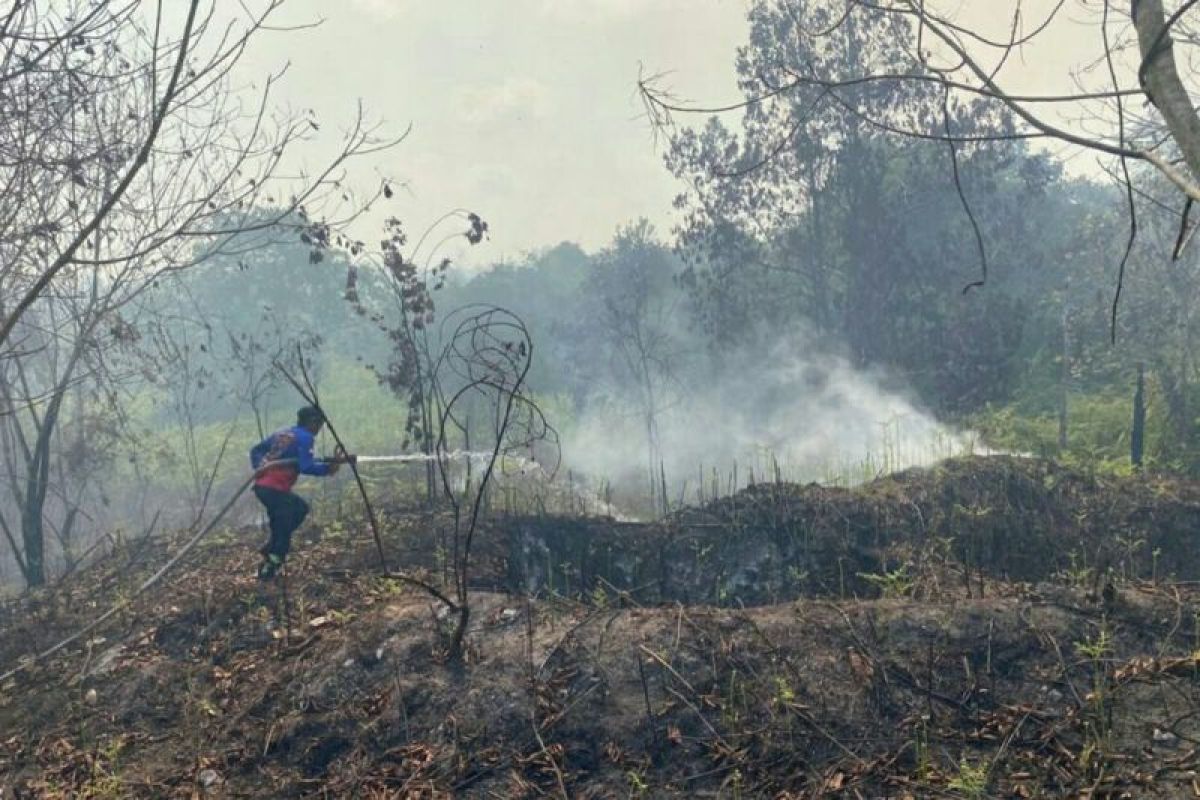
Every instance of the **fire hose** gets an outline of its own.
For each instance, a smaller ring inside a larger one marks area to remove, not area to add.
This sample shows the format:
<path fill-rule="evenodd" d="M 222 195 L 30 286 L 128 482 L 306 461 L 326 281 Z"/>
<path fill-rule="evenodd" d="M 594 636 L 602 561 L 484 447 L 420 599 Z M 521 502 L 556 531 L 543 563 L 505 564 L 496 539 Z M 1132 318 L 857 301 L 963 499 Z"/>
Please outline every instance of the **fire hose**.
<path fill-rule="evenodd" d="M 161 567 L 139 585 L 135 591 L 78 631 L 36 655 L 23 657 L 17 665 L 0 675 L 0 684 L 29 667 L 40 662 L 71 645 L 109 620 L 157 583 L 207 536 L 230 511 L 263 470 L 290 463 L 295 463 L 296 459 L 285 459 L 270 462 L 261 466 L 242 482 L 230 499 L 221 507 L 208 523 L 202 527 Z M 452 460 L 490 457 L 491 454 L 460 451 L 431 455 L 421 454 L 411 454 L 384 456 L 356 456 L 340 454 L 336 458 L 355 464 L 425 462 L 441 459 Z"/>

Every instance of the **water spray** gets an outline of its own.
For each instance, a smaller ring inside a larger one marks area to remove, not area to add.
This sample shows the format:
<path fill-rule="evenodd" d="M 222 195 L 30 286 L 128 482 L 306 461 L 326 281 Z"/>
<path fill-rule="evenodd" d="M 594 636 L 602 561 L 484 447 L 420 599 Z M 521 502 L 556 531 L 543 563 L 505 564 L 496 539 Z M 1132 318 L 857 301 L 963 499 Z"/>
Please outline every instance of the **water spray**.
<path fill-rule="evenodd" d="M 492 459 L 494 454 L 489 451 L 468 451 L 456 450 L 452 452 L 428 454 L 360 455 L 355 457 L 355 465 L 391 463 L 423 463 L 436 462 L 443 459 L 449 461 L 464 461 L 480 463 L 486 463 Z M 541 471 L 541 467 L 535 460 L 509 454 L 495 455 L 499 463 L 514 462 L 523 470 L 533 469 Z"/>
<path fill-rule="evenodd" d="M 359 455 L 355 457 L 355 463 L 360 465 L 371 463 L 425 463 L 439 460 L 439 454 L 398 454 L 396 455 Z M 470 460 L 490 457 L 491 453 L 475 452 L 456 452 L 444 454 L 444 458 L 451 460 L 465 459 Z"/>

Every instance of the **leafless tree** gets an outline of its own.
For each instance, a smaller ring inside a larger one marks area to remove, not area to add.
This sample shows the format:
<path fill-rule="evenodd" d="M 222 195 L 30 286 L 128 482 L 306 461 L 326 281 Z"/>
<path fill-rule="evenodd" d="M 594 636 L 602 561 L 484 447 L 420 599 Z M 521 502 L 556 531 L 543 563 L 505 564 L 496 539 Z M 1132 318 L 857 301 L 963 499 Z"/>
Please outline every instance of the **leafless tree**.
<path fill-rule="evenodd" d="M 642 220 L 619 230 L 611 247 L 602 253 L 587 280 L 586 295 L 595 301 L 595 318 L 587 322 L 597 331 L 608 354 L 615 385 L 632 389 L 620 393 L 631 395 L 641 421 L 645 439 L 650 496 L 665 506 L 668 498 L 660 497 L 663 456 L 659 432 L 659 421 L 662 414 L 678 401 L 678 378 L 674 368 L 683 353 L 674 333 L 681 327 L 675 318 L 675 293 L 671 291 L 675 265 L 668 252 L 655 241 L 653 229 L 646 220 Z"/>
<path fill-rule="evenodd" d="M 549 447 L 552 455 L 540 457 L 557 465 L 558 436 L 528 392 L 526 380 L 532 362 L 533 342 L 522 319 L 502 308 L 483 305 L 460 308 L 442 320 L 448 335 L 434 369 L 440 396 L 445 398 L 441 406 L 436 447 L 438 470 L 454 518 L 453 551 L 455 586 L 455 623 L 448 650 L 451 658 L 460 658 L 470 617 L 469 588 L 472 550 L 492 478 L 514 458 L 535 460 L 538 447 Z M 487 429 L 487 449 L 478 480 L 456 489 L 452 480 L 452 453 L 462 442 L 461 435 L 472 428 L 469 410 L 483 416 L 474 427 Z"/>
<path fill-rule="evenodd" d="M 87 421 L 120 419 L 118 387 L 139 365 L 118 357 L 123 348 L 136 348 L 141 332 L 131 321 L 131 308 L 171 275 L 219 256 L 235 255 L 298 236 L 313 247 L 313 259 L 341 240 L 340 228 L 376 198 L 356 197 L 341 186 L 346 162 L 390 146 L 358 111 L 335 156 L 314 174 L 296 174 L 296 149 L 319 135 L 320 125 L 310 114 L 278 113 L 271 96 L 281 74 L 268 75 L 260 90 L 243 90 L 236 68 L 255 37 L 280 33 L 270 22 L 284 0 L 259 0 L 234 6 L 212 0 L 112 2 L 17 0 L 0 17 L 0 423 L 0 443 L 15 522 L 0 513 L 0 525 L 30 586 L 45 581 L 46 498 L 73 498 L 57 528 L 60 540 L 69 534 L 91 472 L 66 469 L 72 448 L 56 445 L 64 418 L 77 428 L 76 444 Z M 71 414 L 64 407 L 73 390 L 79 403 Z"/>
<path fill-rule="evenodd" d="M 435 293 L 444 286 L 451 264 L 451 260 L 439 256 L 443 245 L 452 240 L 464 239 L 472 246 L 479 244 L 487 235 L 488 225 L 478 214 L 457 208 L 436 219 L 410 247 L 408 236 L 400 221 L 393 217 L 385 221 L 385 237 L 378 252 L 363 248 L 355 254 L 360 262 L 384 273 L 393 306 L 388 311 L 370 310 L 359 295 L 357 266 L 352 267 L 347 282 L 345 297 L 357 313 L 370 319 L 386 335 L 393 348 L 387 366 L 375 366 L 374 371 L 384 385 L 407 402 L 406 424 L 401 449 L 406 450 L 415 443 L 426 456 L 433 456 L 436 447 L 437 425 L 444 398 L 439 397 L 434 364 L 437 348 L 430 337 L 436 318 Z M 436 470 L 432 460 L 426 463 L 426 494 L 428 502 L 434 503 L 438 491 Z"/>
<path fill-rule="evenodd" d="M 268 415 L 271 396 L 284 383 L 276 365 L 289 363 L 296 350 L 308 353 L 318 350 L 323 338 L 312 330 L 298 333 L 288 330 L 283 320 L 273 312 L 264 319 L 253 333 L 236 333 L 226 328 L 227 350 L 229 360 L 238 367 L 239 372 L 231 388 L 242 403 L 248 407 L 253 415 L 258 436 L 263 439 L 268 433 L 265 421 Z"/>
<path fill-rule="evenodd" d="M 240 59 L 256 36 L 277 32 L 269 24 L 284 0 L 238 4 L 238 13 L 230 19 L 231 6 L 211 0 L 96 2 L 88 0 L 16 0 L 0 19 L 0 356 L 13 351 L 16 324 L 55 283 L 71 273 L 102 272 L 135 262 L 145 272 L 179 270 L 217 254 L 265 244 L 293 214 L 312 226 L 321 244 L 342 218 L 319 219 L 316 212 L 324 199 L 343 196 L 339 171 L 347 160 L 388 146 L 358 113 L 337 156 L 315 175 L 294 176 L 296 147 L 318 135 L 319 123 L 309 114 L 280 114 L 273 109 L 272 92 L 282 74 L 269 75 L 256 95 L 239 89 L 235 80 Z M 262 208 L 274 209 L 264 220 Z"/>
<path fill-rule="evenodd" d="M 121 378 L 111 359 L 132 333 L 113 305 L 124 284 L 120 273 L 106 280 L 96 272 L 62 275 L 55 292 L 37 300 L 15 327 L 25 346 L 0 362 L 0 401 L 7 412 L 0 417 L 0 440 L 9 502 L 0 507 L 0 527 L 12 548 L 28 584 L 37 585 L 45 581 L 45 527 L 56 527 L 46 512 L 48 499 L 57 494 L 62 501 L 60 539 L 69 537 L 87 489 L 112 453 L 113 438 L 118 436 L 122 413 L 113 390 Z M 64 420 L 70 418 L 72 430 L 67 441 L 61 441 L 60 429 Z M 66 404 L 73 397 L 77 400 L 72 410 Z M 20 530 L 20 546 L 16 542 L 15 529 Z"/>

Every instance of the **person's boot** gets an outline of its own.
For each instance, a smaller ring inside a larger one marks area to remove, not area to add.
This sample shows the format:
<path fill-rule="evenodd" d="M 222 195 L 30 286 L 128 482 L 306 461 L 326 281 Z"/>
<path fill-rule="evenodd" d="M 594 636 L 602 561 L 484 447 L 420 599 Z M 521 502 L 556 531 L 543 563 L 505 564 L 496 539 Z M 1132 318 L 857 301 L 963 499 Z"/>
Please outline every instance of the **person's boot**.
<path fill-rule="evenodd" d="M 284 561 L 283 557 L 275 554 L 267 554 L 263 561 L 258 568 L 257 576 L 260 581 L 268 581 L 274 578 Z"/>

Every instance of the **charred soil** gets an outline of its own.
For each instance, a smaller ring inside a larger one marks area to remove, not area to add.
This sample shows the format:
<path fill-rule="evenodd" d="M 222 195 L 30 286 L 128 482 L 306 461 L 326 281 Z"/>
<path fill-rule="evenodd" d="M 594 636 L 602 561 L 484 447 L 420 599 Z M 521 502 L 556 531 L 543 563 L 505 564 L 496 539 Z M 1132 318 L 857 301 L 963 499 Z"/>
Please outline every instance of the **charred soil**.
<path fill-rule="evenodd" d="M 427 596 L 378 575 L 368 535 L 350 520 L 322 529 L 319 541 L 300 542 L 284 581 L 264 590 L 252 577 L 256 531 L 230 531 L 205 543 L 183 568 L 79 646 L 27 667 L 0 689 L 0 786 L 5 797 L 855 797 L 1186 797 L 1200 791 L 1200 588 L 1192 582 L 1200 486 L 1163 479 L 1103 480 L 1020 459 L 972 459 L 888 478 L 852 491 L 778 485 L 755 487 L 653 526 L 621 526 L 606 520 L 505 519 L 488 529 L 465 661 L 447 664 L 442 655 L 449 622 Z M 650 561 L 682 532 L 709 532 L 713 561 L 727 577 L 724 596 L 673 597 L 660 589 L 616 585 L 622 574 L 570 574 L 575 585 L 529 595 L 485 589 L 530 577 L 514 564 L 530 530 L 552 543 L 554 526 L 611 547 L 627 539 Z M 0 661 L 6 667 L 70 634 L 122 597 L 171 552 L 172 542 L 158 539 L 135 553 L 124 548 L 52 589 L 25 596 L 3 610 Z M 437 516 L 391 513 L 387 542 L 395 552 L 425 552 L 435 581 Z M 750 555 L 766 536 L 790 563 L 738 561 Z M 799 530 L 810 536 L 811 550 L 787 550 Z M 739 587 L 770 579 L 774 587 L 760 596 Z"/>

